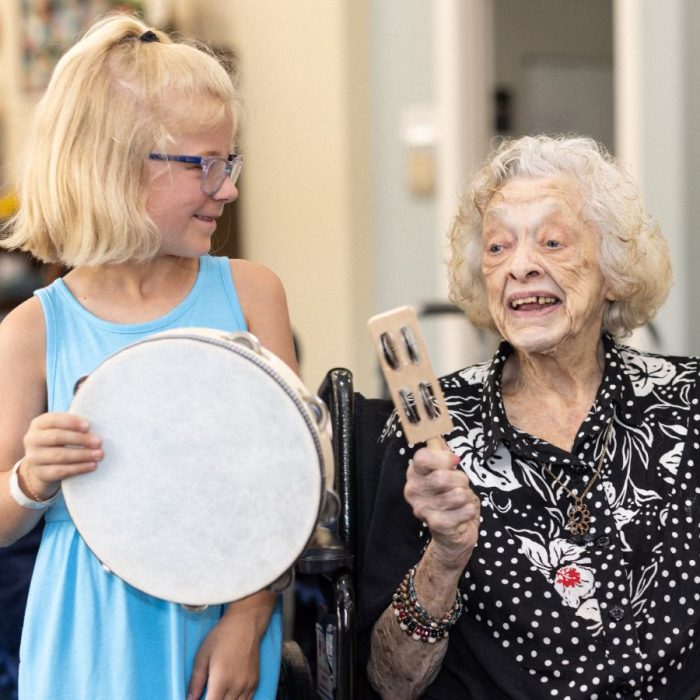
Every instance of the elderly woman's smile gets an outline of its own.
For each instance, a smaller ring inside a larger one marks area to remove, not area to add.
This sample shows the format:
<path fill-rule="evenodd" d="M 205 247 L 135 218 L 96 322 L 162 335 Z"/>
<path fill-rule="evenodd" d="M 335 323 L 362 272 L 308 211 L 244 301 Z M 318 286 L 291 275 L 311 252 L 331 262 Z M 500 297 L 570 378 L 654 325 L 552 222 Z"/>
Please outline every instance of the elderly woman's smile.
<path fill-rule="evenodd" d="M 560 304 L 561 300 L 556 296 L 552 296 L 545 292 L 541 293 L 536 291 L 511 295 L 508 304 L 514 312 L 521 312 L 529 314 L 533 312 L 539 312 L 546 313 L 552 310 L 556 306 Z"/>
<path fill-rule="evenodd" d="M 491 314 L 500 333 L 517 349 L 528 353 L 551 352 L 572 341 L 597 344 L 600 335 L 607 288 L 598 264 L 599 233 L 582 218 L 581 196 L 573 184 L 563 178 L 530 178 L 520 177 L 510 181 L 493 196 L 484 214 L 482 266 Z"/>

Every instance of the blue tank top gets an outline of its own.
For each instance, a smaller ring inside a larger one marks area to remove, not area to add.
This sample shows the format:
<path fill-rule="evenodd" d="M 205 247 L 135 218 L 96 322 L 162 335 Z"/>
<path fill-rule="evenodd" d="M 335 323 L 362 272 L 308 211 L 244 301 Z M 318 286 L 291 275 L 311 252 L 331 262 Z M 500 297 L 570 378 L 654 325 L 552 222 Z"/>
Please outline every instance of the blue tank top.
<path fill-rule="evenodd" d="M 197 649 L 224 612 L 223 606 L 212 606 L 202 613 L 191 613 L 180 606 L 148 596 L 103 570 L 78 534 L 61 497 L 46 513 L 46 525 L 32 579 L 20 650 L 20 698 L 28 700 L 184 700 Z M 230 331 L 247 330 L 227 259 L 203 255 L 195 283 L 186 298 L 166 315 L 142 324 L 117 324 L 100 319 L 82 307 L 61 279 L 36 292 L 45 315 L 48 411 L 67 411 L 77 380 L 93 371 L 107 356 L 153 333 L 181 327 L 205 327 Z M 281 608 L 278 603 L 260 647 L 260 681 L 255 699 L 275 698 L 281 650 Z"/>

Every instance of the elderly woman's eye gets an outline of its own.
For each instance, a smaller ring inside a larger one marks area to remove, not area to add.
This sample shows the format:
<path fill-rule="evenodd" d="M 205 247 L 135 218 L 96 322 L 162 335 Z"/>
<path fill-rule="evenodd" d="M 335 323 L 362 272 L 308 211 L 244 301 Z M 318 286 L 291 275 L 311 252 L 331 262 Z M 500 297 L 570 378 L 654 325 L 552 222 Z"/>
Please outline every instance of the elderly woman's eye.
<path fill-rule="evenodd" d="M 488 252 L 493 253 L 498 253 L 502 251 L 503 247 L 501 244 L 492 244 L 488 246 Z"/>
<path fill-rule="evenodd" d="M 559 241 L 552 239 L 546 241 L 546 247 L 552 249 L 556 249 L 561 247 L 561 245 Z"/>

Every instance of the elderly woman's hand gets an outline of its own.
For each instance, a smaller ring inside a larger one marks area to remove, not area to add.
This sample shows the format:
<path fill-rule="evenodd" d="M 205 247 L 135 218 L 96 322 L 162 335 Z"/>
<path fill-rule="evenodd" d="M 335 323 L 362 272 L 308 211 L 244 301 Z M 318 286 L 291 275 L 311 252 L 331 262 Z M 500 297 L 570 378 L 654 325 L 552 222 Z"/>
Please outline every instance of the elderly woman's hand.
<path fill-rule="evenodd" d="M 404 495 L 415 516 L 426 523 L 432 535 L 434 555 L 438 556 L 446 568 L 463 569 L 477 541 L 480 518 L 480 501 L 470 487 L 468 477 L 458 466 L 459 459 L 451 451 L 422 448 L 416 452 L 408 468 Z"/>

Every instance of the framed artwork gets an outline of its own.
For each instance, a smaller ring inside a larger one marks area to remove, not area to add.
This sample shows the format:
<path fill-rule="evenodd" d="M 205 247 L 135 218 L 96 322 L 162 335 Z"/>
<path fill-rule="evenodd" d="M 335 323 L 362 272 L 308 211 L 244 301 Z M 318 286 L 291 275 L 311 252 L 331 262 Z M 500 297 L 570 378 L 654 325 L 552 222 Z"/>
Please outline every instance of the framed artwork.
<path fill-rule="evenodd" d="M 134 2 L 110 0 L 20 0 L 20 47 L 21 55 L 22 87 L 25 91 L 39 91 L 45 89 L 57 60 L 71 46 L 94 19 L 108 11 L 118 9 L 139 13 L 143 10 L 141 2 Z"/>

